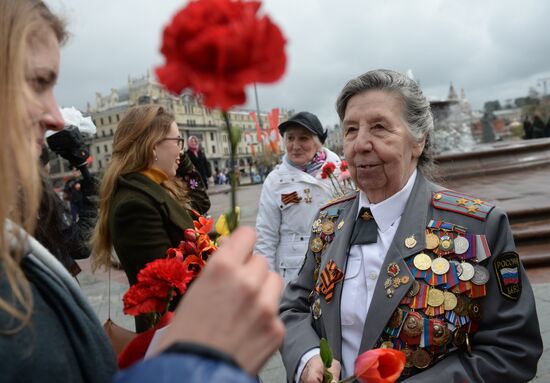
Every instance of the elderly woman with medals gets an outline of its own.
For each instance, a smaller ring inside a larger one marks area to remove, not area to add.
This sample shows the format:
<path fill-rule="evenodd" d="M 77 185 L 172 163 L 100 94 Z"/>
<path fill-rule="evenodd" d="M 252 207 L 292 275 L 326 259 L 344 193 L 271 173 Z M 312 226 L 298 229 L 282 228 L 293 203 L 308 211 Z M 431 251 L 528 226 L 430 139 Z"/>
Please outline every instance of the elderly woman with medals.
<path fill-rule="evenodd" d="M 323 366 L 319 354 L 319 340 L 326 337 L 331 345 L 335 360 L 330 368 L 336 377 L 353 375 L 355 358 L 362 352 L 376 348 L 396 348 L 406 355 L 406 367 L 401 377 L 405 382 L 475 382 L 502 381 L 524 382 L 533 378 L 543 349 L 532 290 L 515 247 L 509 223 L 503 211 L 482 199 L 447 189 L 429 181 L 432 170 L 433 120 L 429 104 L 416 82 L 401 74 L 388 70 L 374 70 L 349 81 L 337 98 L 337 110 L 341 120 L 345 156 L 359 192 L 323 206 L 317 217 L 322 223 L 330 221 L 338 224 L 333 236 L 327 237 L 313 229 L 304 264 L 297 277 L 286 288 L 281 307 L 281 316 L 287 328 L 282 354 L 290 382 L 322 382 Z M 312 246 L 320 240 L 323 246 Z"/>
<path fill-rule="evenodd" d="M 322 169 L 325 164 L 332 162 L 335 173 L 340 168 L 340 160 L 337 155 L 323 146 L 326 137 L 326 133 L 317 117 L 309 112 L 300 112 L 281 124 L 278 129 L 284 139 L 286 152 L 282 161 L 267 177 L 262 189 L 256 226 L 258 238 L 255 251 L 267 257 L 271 269 L 280 273 L 287 283 L 296 276 L 308 247 L 311 224 L 316 213 L 320 207 L 332 198 L 343 195 L 347 190 L 334 177 L 330 178 Z"/>

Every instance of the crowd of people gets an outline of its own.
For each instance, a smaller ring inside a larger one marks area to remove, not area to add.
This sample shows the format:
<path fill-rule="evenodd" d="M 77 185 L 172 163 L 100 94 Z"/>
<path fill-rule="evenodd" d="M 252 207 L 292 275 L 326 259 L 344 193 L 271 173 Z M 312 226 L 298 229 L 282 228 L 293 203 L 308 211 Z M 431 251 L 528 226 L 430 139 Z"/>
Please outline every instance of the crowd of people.
<path fill-rule="evenodd" d="M 550 115 L 547 120 L 546 125 L 540 115 L 536 114 L 534 116 L 526 115 L 523 121 L 524 139 L 530 139 L 539 138 L 550 137 Z"/>
<path fill-rule="evenodd" d="M 434 125 L 429 103 L 417 83 L 399 72 L 375 69 L 348 81 L 336 99 L 336 109 L 341 123 L 345 157 L 353 182 L 336 188 L 341 159 L 325 147 L 326 132 L 318 118 L 309 112 L 300 112 L 278 126 L 286 151 L 281 163 L 268 175 L 263 185 L 256 228 L 239 228 L 221 246 L 179 302 L 173 318 L 152 351 L 153 357 L 117 372 L 116 355 L 105 332 L 75 280 L 74 259 L 93 256 L 96 265 L 110 267 L 113 248 L 130 283 L 135 285 L 137 273 L 150 261 L 164 257 L 167 249 L 178 245 L 195 217 L 211 208 L 206 190 L 211 171 L 196 137 L 188 137 L 187 151 L 173 116 L 157 104 L 132 107 L 118 124 L 113 143 L 113 156 L 98 188 L 79 157 L 60 151 L 79 171 L 67 191 L 79 193 L 77 213 L 67 211 L 43 172 L 45 131 L 62 132 L 65 126 L 53 93 L 60 66 L 60 47 L 67 39 L 65 23 L 40 0 L 0 0 L 0 127 L 3 135 L 0 168 L 4 181 L 0 186 L 0 381 L 91 382 L 253 382 L 265 362 L 280 347 L 289 382 L 322 382 L 327 367 L 335 380 L 353 374 L 355 359 L 360 352 L 377 348 L 396 348 L 407 356 L 402 381 L 527 381 L 535 375 L 542 344 L 533 293 L 515 246 L 508 219 L 502 210 L 479 198 L 446 189 L 432 180 Z M 329 367 L 321 360 L 319 342 L 326 337 L 332 346 L 334 359 Z M 152 328 L 148 318 L 138 316 L 135 329 L 139 332 Z M 91 196 L 99 192 L 99 210 Z M 332 162 L 331 175 L 323 169 Z"/>

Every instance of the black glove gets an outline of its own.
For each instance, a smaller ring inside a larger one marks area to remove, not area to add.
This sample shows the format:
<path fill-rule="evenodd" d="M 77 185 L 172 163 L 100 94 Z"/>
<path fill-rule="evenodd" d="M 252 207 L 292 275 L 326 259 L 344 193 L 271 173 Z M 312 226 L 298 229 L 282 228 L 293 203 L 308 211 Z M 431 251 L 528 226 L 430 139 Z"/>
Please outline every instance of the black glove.
<path fill-rule="evenodd" d="M 54 134 L 47 138 L 48 145 L 52 151 L 69 161 L 72 166 L 79 168 L 86 165 L 86 161 L 89 156 L 89 151 L 87 146 L 84 141 L 80 132 L 76 126 L 71 125 L 59 132 Z"/>

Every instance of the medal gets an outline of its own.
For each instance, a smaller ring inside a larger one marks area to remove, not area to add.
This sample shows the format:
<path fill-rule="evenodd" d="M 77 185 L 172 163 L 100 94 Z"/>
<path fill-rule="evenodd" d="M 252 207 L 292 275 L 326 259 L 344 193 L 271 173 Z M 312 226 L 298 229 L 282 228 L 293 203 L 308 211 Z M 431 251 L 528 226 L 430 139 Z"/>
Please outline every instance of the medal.
<path fill-rule="evenodd" d="M 386 294 L 388 298 L 392 298 L 394 294 L 395 290 L 391 287 L 386 289 Z"/>
<path fill-rule="evenodd" d="M 460 316 L 464 316 L 468 315 L 468 307 L 470 302 L 468 298 L 462 295 L 458 295 L 459 296 L 456 296 L 457 300 L 457 304 L 453 311 Z"/>
<path fill-rule="evenodd" d="M 417 243 L 416 239 L 415 239 L 413 234 L 405 239 L 405 246 L 410 249 L 415 247 Z"/>
<path fill-rule="evenodd" d="M 321 229 L 323 234 L 328 235 L 332 235 L 334 232 L 334 224 L 332 221 L 328 220 L 321 224 Z"/>
<path fill-rule="evenodd" d="M 442 275 L 446 274 L 449 269 L 450 265 L 448 261 L 444 258 L 441 257 L 437 258 L 432 261 L 431 268 L 434 273 L 438 275 Z"/>
<path fill-rule="evenodd" d="M 380 348 L 383 349 L 393 349 L 393 343 L 390 341 L 385 341 L 381 343 Z"/>
<path fill-rule="evenodd" d="M 468 306 L 468 315 L 471 319 L 475 321 L 479 321 L 481 318 L 482 314 L 481 310 L 481 306 L 477 303 L 475 302 L 471 302 Z"/>
<path fill-rule="evenodd" d="M 384 283 L 384 288 L 387 289 L 392 286 L 393 282 L 391 277 L 390 277 L 386 279 Z"/>
<path fill-rule="evenodd" d="M 426 248 L 430 250 L 432 250 L 438 247 L 439 245 L 439 239 L 437 235 L 433 233 L 430 233 L 426 235 Z"/>
<path fill-rule="evenodd" d="M 394 277 L 398 275 L 400 271 L 400 267 L 394 262 L 393 262 L 388 265 L 387 270 L 388 275 Z"/>
<path fill-rule="evenodd" d="M 412 356 L 413 351 L 410 348 L 406 347 L 405 348 L 401 350 L 405 356 L 406 358 L 405 362 L 405 366 L 406 368 L 410 368 L 413 367 Z"/>
<path fill-rule="evenodd" d="M 441 306 L 444 302 L 444 295 L 443 291 L 440 290 L 435 288 L 431 288 L 428 293 L 428 297 L 427 301 L 428 305 L 433 307 L 437 307 Z"/>
<path fill-rule="evenodd" d="M 394 329 L 400 326 L 403 319 L 403 311 L 399 308 L 397 308 L 392 315 L 389 322 L 388 321 L 387 327 Z"/>
<path fill-rule="evenodd" d="M 440 237 L 439 248 L 442 251 L 447 252 L 452 250 L 453 248 L 453 243 L 451 237 L 448 235 L 444 235 Z"/>
<path fill-rule="evenodd" d="M 431 266 L 432 261 L 429 255 L 425 254 L 426 253 L 421 252 L 414 257 L 413 263 L 416 268 L 421 271 L 428 270 Z"/>
<path fill-rule="evenodd" d="M 409 312 L 404 324 L 402 330 L 407 336 L 413 338 L 418 337 L 422 333 L 423 329 L 423 319 L 421 315 L 417 312 Z"/>
<path fill-rule="evenodd" d="M 450 311 L 454 310 L 457 305 L 457 300 L 456 296 L 453 293 L 446 291 L 444 293 L 444 307 L 445 311 Z"/>
<path fill-rule="evenodd" d="M 453 260 L 449 262 L 452 263 L 455 265 L 455 266 L 458 278 L 462 273 L 462 267 L 460 263 L 461 262 L 455 261 L 457 260 Z"/>
<path fill-rule="evenodd" d="M 324 244 L 321 238 L 317 237 L 316 237 L 312 239 L 310 246 L 310 248 L 314 253 L 318 253 L 322 251 Z"/>
<path fill-rule="evenodd" d="M 466 252 L 469 248 L 469 244 L 468 240 L 464 237 L 459 235 L 454 240 L 454 249 L 455 253 L 460 255 L 466 253 Z"/>
<path fill-rule="evenodd" d="M 405 275 L 401 277 L 401 283 L 403 284 L 407 284 L 409 281 L 409 276 Z"/>
<path fill-rule="evenodd" d="M 407 296 L 412 298 L 413 297 L 417 295 L 420 289 L 420 284 L 418 281 L 414 280 L 408 292 L 407 291 Z"/>
<path fill-rule="evenodd" d="M 414 366 L 420 369 L 424 369 L 428 367 L 430 365 L 431 361 L 431 357 L 429 353 L 425 350 L 421 348 L 416 349 L 412 354 L 412 361 Z"/>
<path fill-rule="evenodd" d="M 470 281 L 473 277 L 475 273 L 475 270 L 472 264 L 463 261 L 461 264 L 462 268 L 462 272 L 458 278 L 462 281 Z"/>
<path fill-rule="evenodd" d="M 474 268 L 474 275 L 471 280 L 471 282 L 477 285 L 485 285 L 489 280 L 489 271 L 483 266 L 479 265 L 475 265 Z"/>
<path fill-rule="evenodd" d="M 312 231 L 315 233 L 320 233 L 321 231 L 321 223 L 322 223 L 321 219 L 316 219 L 313 224 L 312 227 Z"/>
<path fill-rule="evenodd" d="M 401 279 L 398 277 L 394 277 L 393 280 L 392 284 L 395 289 L 396 289 L 401 286 Z"/>
<path fill-rule="evenodd" d="M 338 230 L 341 230 L 344 225 L 344 220 L 342 219 L 339 223 L 337 227 Z"/>
<path fill-rule="evenodd" d="M 315 320 L 319 319 L 321 315 L 321 305 L 320 300 L 319 298 L 315 300 L 315 301 L 311 307 L 313 316 Z"/>
<path fill-rule="evenodd" d="M 434 345 L 438 346 L 442 346 L 446 344 L 451 338 L 451 334 L 448 329 L 445 323 L 441 320 L 437 319 L 433 319 L 431 324 L 432 326 L 433 338 L 432 340 Z"/>
<path fill-rule="evenodd" d="M 465 346 L 466 342 L 467 333 L 463 328 L 459 327 L 453 332 L 453 343 L 456 347 L 461 349 Z"/>

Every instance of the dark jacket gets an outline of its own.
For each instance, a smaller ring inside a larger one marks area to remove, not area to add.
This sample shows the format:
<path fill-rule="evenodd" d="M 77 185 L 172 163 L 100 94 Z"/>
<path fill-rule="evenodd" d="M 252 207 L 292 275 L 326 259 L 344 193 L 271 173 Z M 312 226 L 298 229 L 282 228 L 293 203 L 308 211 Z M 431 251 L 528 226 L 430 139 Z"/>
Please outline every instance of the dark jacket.
<path fill-rule="evenodd" d="M 197 157 L 189 148 L 186 152 L 187 156 L 191 161 L 196 169 L 199 173 L 205 186 L 207 186 L 207 182 L 208 178 L 212 175 L 211 166 L 204 154 L 202 150 L 199 150 Z"/>
<path fill-rule="evenodd" d="M 0 382 L 72 382 L 101 383 L 110 381 L 116 370 L 116 359 L 110 343 L 97 317 L 84 296 L 76 282 L 53 256 L 33 238 L 29 237 L 27 241 L 27 253 L 21 263 L 22 270 L 29 283 L 33 301 L 30 322 L 18 331 L 9 333 L 19 322 L 2 308 L 0 312 Z M 14 302 L 13 291 L 6 278 L 3 267 L 0 263 L 0 297 L 10 303 Z"/>

